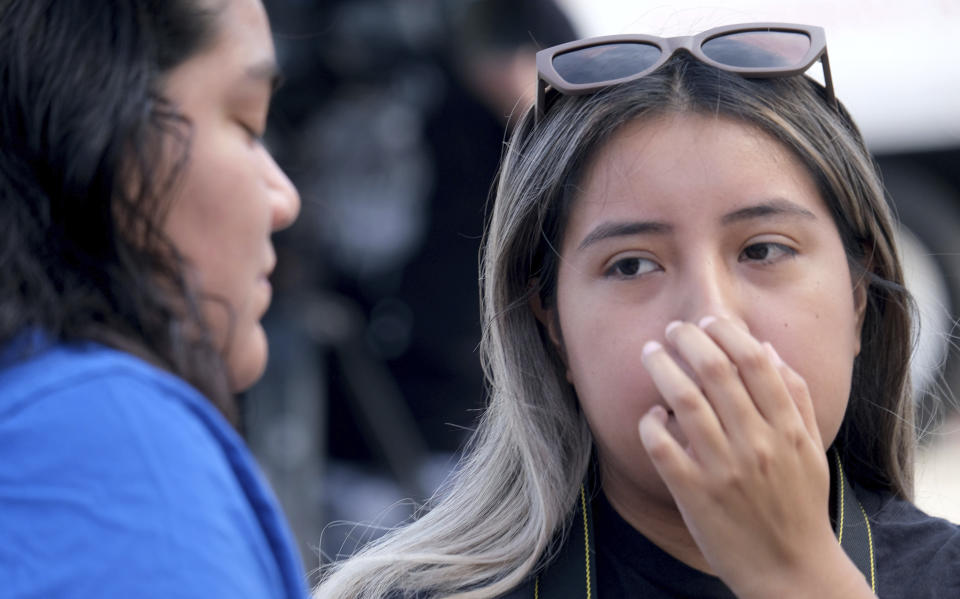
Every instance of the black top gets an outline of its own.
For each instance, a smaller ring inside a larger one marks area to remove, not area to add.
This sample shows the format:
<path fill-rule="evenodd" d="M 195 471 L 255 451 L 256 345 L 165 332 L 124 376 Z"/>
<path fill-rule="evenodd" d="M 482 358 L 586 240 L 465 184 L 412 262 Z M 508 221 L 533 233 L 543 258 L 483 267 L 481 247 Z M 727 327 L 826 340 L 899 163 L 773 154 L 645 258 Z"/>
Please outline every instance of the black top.
<path fill-rule="evenodd" d="M 960 527 L 945 520 L 926 515 L 910 503 L 893 497 L 889 494 L 870 491 L 855 485 L 856 495 L 869 518 L 875 553 L 877 592 L 879 599 L 960 599 Z M 595 550 L 596 588 L 591 599 L 665 599 L 670 598 L 727 599 L 735 597 L 721 580 L 689 567 L 666 553 L 629 525 L 612 507 L 600 492 L 592 502 Z M 532 583 L 528 583 L 505 595 L 502 599 L 533 599 Z M 567 597 L 547 597 L 541 590 L 539 599 L 567 599 Z M 582 590 L 569 595 L 581 597 Z M 551 575 L 549 566 L 544 576 Z"/>
<path fill-rule="evenodd" d="M 616 512 L 602 492 L 593 500 L 593 519 L 595 534 L 598 598 L 607 599 L 622 597 L 633 597 L 645 599 L 699 598 L 734 599 L 734 595 L 720 579 L 695 569 L 672 557 L 637 531 Z"/>
<path fill-rule="evenodd" d="M 871 521 L 877 563 L 877 594 L 882 599 L 908 599 L 960 598 L 960 527 L 945 520 L 928 516 L 910 503 L 884 494 L 868 491 L 856 487 L 857 496 Z"/>

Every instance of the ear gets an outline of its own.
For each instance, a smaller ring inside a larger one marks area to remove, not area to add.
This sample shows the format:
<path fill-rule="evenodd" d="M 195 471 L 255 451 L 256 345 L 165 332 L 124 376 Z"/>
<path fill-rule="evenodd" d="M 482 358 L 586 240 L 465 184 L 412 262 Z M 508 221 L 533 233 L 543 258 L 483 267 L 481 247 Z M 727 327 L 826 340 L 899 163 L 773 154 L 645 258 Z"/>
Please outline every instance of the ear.
<path fill-rule="evenodd" d="M 545 308 L 542 301 L 541 294 L 537 291 L 539 288 L 539 278 L 533 278 L 530 283 L 530 288 L 532 292 L 528 300 L 529 305 L 535 317 L 546 330 L 551 341 L 559 351 L 562 347 L 559 334 L 555 308 Z"/>
<path fill-rule="evenodd" d="M 568 382 L 574 383 L 571 372 L 566 366 L 568 362 L 562 339 L 562 335 L 559 328 L 559 319 L 555 308 L 546 308 L 543 304 L 540 293 L 536 291 L 539 289 L 539 279 L 533 279 L 530 284 L 532 292 L 528 300 L 531 310 L 537 319 L 547 332 L 549 338 L 566 369 L 565 376 Z"/>

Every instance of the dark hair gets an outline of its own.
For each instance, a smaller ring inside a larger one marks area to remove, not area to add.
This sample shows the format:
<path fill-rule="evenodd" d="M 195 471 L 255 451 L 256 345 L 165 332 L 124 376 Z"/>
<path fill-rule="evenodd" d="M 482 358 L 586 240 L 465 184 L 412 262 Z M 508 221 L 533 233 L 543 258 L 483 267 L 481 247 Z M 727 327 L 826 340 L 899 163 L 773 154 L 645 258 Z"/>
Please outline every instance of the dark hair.
<path fill-rule="evenodd" d="M 908 368 L 913 340 L 911 326 L 913 302 L 905 287 L 893 233 L 894 221 L 876 167 L 854 122 L 841 104 L 836 111 L 824 99 L 824 88 L 807 77 L 750 79 L 715 69 L 682 52 L 650 76 L 587 96 L 561 96 L 551 108 L 545 120 L 535 127 L 530 113 L 518 124 L 511 150 L 518 166 L 502 170 L 500 188 L 521 187 L 519 194 L 530 194 L 529 205 L 519 204 L 527 213 L 523 233 L 515 236 L 528 245 L 526 250 L 514 249 L 510 256 L 526 256 L 525 263 L 513 264 L 518 307 L 526 304 L 519 292 L 537 292 L 546 307 L 554 301 L 557 264 L 556 250 L 563 236 L 567 215 L 589 158 L 624 122 L 672 111 L 691 111 L 734 118 L 763 130 L 792 150 L 812 175 L 840 233 L 853 277 L 867 286 L 867 304 L 861 335 L 861 351 L 854 364 L 850 399 L 845 417 L 834 442 L 852 479 L 867 487 L 886 489 L 906 499 L 912 495 L 912 460 L 915 440 Z M 551 363 L 562 372 L 560 357 L 550 354 Z M 536 279 L 538 287 L 531 290 L 530 279 Z"/>
<path fill-rule="evenodd" d="M 211 44 L 215 36 L 215 11 L 194 0 L 11 0 L 0 5 L 0 313 L 0 344 L 5 345 L 27 331 L 40 331 L 49 339 L 66 342 L 92 340 L 135 353 L 186 379 L 208 397 L 230 419 L 233 405 L 222 358 L 213 346 L 195 296 L 185 278 L 182 257 L 160 229 L 166 206 L 162 199 L 174 183 L 189 155 L 192 126 L 161 93 L 165 74 Z M 174 151 L 173 165 L 160 169 L 162 149 Z"/>

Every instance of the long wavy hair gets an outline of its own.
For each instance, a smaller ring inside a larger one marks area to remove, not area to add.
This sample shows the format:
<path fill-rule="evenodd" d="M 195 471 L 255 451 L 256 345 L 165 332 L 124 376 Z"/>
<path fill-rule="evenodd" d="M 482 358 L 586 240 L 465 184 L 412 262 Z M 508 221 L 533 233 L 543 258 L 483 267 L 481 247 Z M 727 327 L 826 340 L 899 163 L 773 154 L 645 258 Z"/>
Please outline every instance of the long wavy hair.
<path fill-rule="evenodd" d="M 325 598 L 434 597 L 487 598 L 499 596 L 522 582 L 548 562 L 557 538 L 562 535 L 591 459 L 593 440 L 557 352 L 529 305 L 533 293 L 548 307 L 554 299 L 560 242 L 569 209 L 589 158 L 625 123 L 669 112 L 694 112 L 727 117 L 760 128 L 789 148 L 812 174 L 834 218 L 848 256 L 852 276 L 868 284 L 868 302 L 862 333 L 862 351 L 855 362 L 849 406 L 835 443 L 851 477 L 860 484 L 909 498 L 912 490 L 913 425 L 907 366 L 912 344 L 910 296 L 905 289 L 893 237 L 893 221 L 877 171 L 855 125 L 842 107 L 836 111 L 823 98 L 823 88 L 806 77 L 752 80 L 717 70 L 681 53 L 652 75 L 590 95 L 560 97 L 537 127 L 530 111 L 520 120 L 504 155 L 482 254 L 483 356 L 489 387 L 489 404 L 455 474 L 417 520 L 386 535 L 352 558 L 330 567 L 315 595 Z"/>
<path fill-rule="evenodd" d="M 26 331 L 38 331 L 51 340 L 66 342 L 92 340 L 134 353 L 186 379 L 209 398 L 230 419 L 234 412 L 223 362 L 202 319 L 196 294 L 186 279 L 183 258 L 161 230 L 169 194 L 189 157 L 192 125 L 162 93 L 165 74 L 211 44 L 216 34 L 216 12 L 199 0 L 7 0 L 0 3 L 0 345 L 6 345 Z M 161 154 L 176 156 L 172 166 L 161 168 Z"/>

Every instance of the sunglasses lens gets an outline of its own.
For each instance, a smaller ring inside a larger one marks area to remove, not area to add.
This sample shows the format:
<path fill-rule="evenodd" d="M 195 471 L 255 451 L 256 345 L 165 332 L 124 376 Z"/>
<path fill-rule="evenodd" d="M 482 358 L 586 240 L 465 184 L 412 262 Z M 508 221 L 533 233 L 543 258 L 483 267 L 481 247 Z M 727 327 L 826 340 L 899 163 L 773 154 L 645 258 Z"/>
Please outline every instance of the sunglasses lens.
<path fill-rule="evenodd" d="M 619 79 L 640 73 L 655 64 L 662 52 L 660 48 L 652 44 L 636 43 L 610 43 L 574 50 L 554 56 L 553 65 L 558 74 L 570 84 L 589 84 Z"/>
<path fill-rule="evenodd" d="M 701 50 L 707 57 L 719 63 L 733 67 L 760 68 L 797 67 L 810 50 L 811 40 L 806 34 L 796 32 L 778 31 L 754 31 L 727 34 L 712 38 L 702 44 Z"/>

